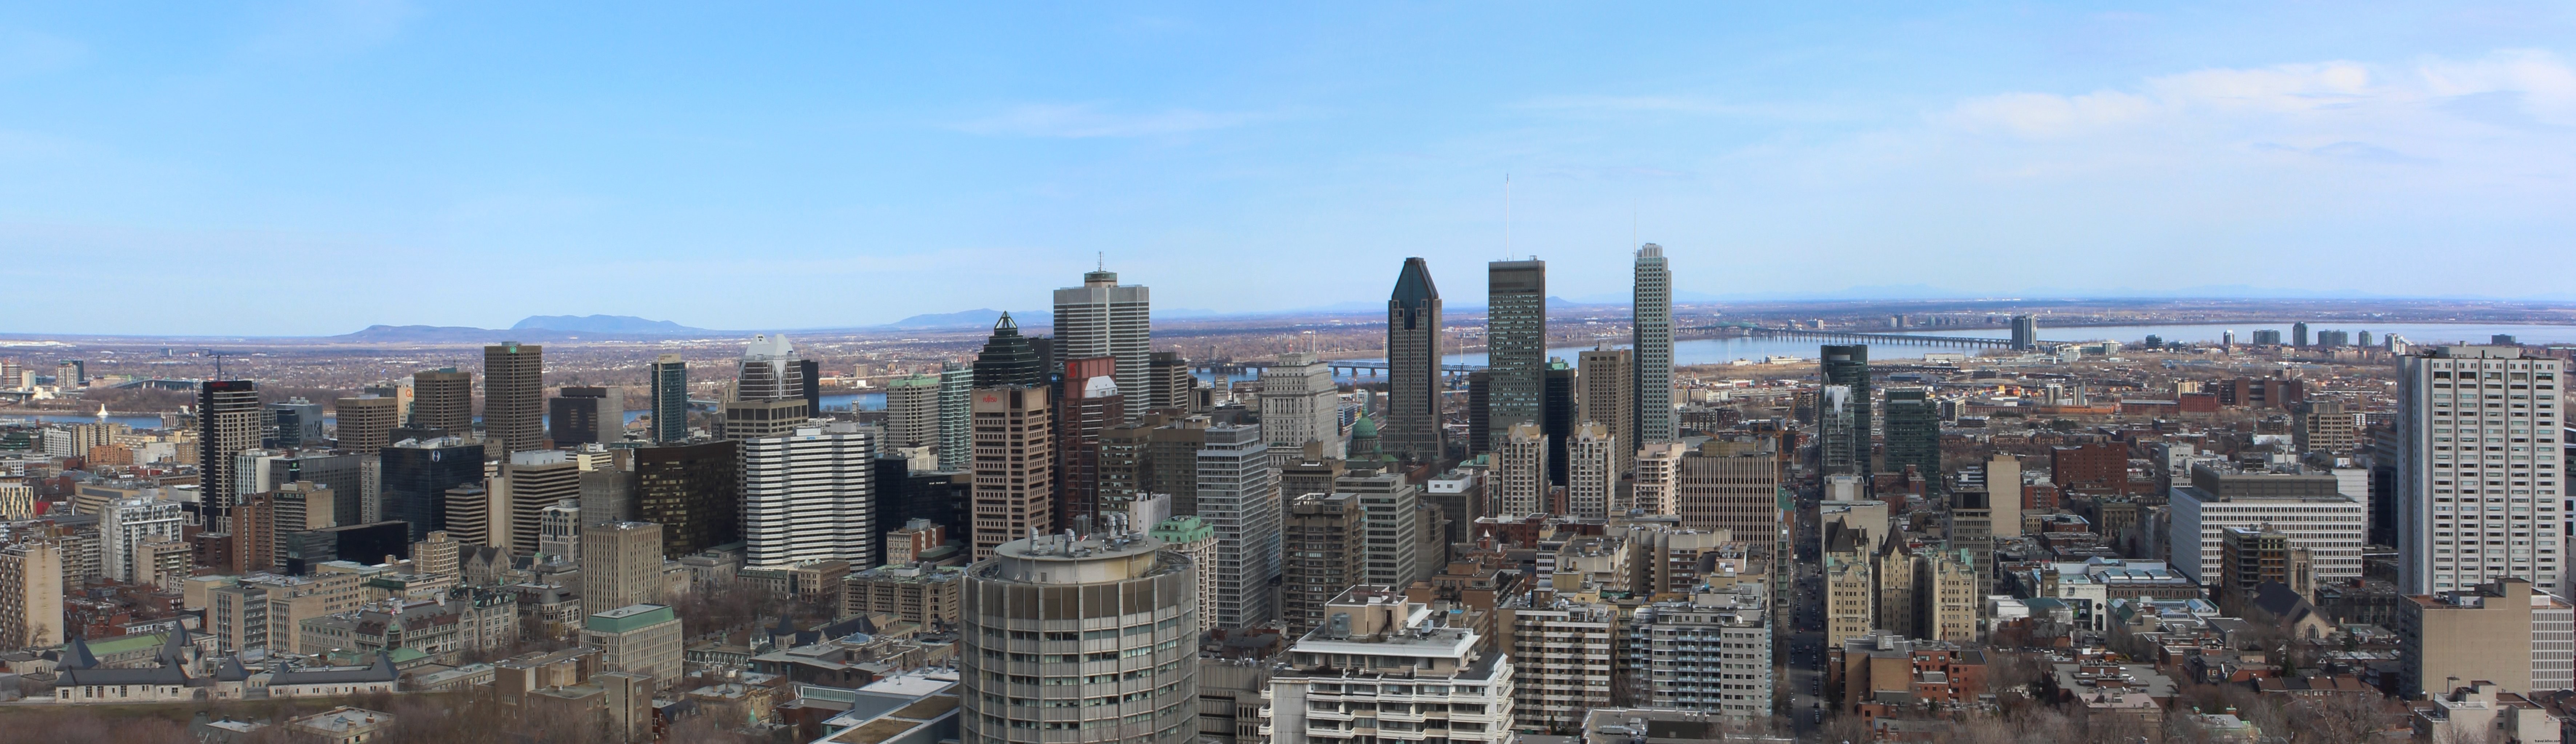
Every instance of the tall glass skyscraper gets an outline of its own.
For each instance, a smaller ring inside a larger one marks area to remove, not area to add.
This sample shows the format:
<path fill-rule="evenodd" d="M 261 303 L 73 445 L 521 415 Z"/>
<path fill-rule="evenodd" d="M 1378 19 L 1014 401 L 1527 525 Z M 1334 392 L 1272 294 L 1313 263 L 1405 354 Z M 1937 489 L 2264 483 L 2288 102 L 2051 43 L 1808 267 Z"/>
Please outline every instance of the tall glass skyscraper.
<path fill-rule="evenodd" d="M 652 419 L 651 440 L 668 444 L 685 442 L 688 436 L 687 413 L 688 373 L 685 361 L 678 354 L 661 354 L 649 367 L 650 403 L 649 407 Z"/>
<path fill-rule="evenodd" d="M 1849 419 L 1849 428 L 1839 437 L 1832 426 L 1826 428 L 1818 444 L 1826 449 L 1824 460 L 1834 463 L 1848 463 L 1843 471 L 1828 470 L 1828 474 L 1849 474 L 1858 476 L 1864 485 L 1871 479 L 1871 437 L 1873 430 L 1872 405 L 1873 393 L 1866 345 L 1822 345 L 1820 352 L 1822 360 L 1822 385 L 1848 387 L 1847 399 L 1841 402 Z"/>
<path fill-rule="evenodd" d="M 972 460 L 971 421 L 971 394 L 975 381 L 973 369 L 957 363 L 945 363 L 939 379 L 939 410 L 938 443 L 939 467 L 941 471 L 956 472 L 966 470 Z"/>
<path fill-rule="evenodd" d="M 487 440 L 496 441 L 499 452 L 532 451 L 546 448 L 544 424 L 545 402 L 542 378 L 543 362 L 542 346 L 511 342 L 484 347 L 485 404 L 482 418 Z"/>
<path fill-rule="evenodd" d="M 979 388 L 1020 387 L 1045 388 L 1050 373 L 1029 338 L 1020 334 L 1019 325 L 1005 312 L 997 321 L 992 333 L 973 365 L 973 386 Z"/>
<path fill-rule="evenodd" d="M 1416 462 L 1436 461 L 1445 455 L 1440 372 L 1442 303 L 1423 258 L 1406 258 L 1389 302 L 1386 338 L 1389 378 L 1386 425 L 1380 429 L 1383 451 Z"/>
<path fill-rule="evenodd" d="M 1524 261 L 1498 261 L 1489 263 L 1487 341 L 1490 385 L 1488 430 L 1508 430 L 1513 424 L 1542 422 L 1544 415 L 1546 324 L 1545 262 L 1533 259 Z"/>
<path fill-rule="evenodd" d="M 1635 388 L 1634 397 L 1635 415 L 1631 417 L 1632 430 L 1617 433 L 1629 440 L 1622 445 L 1631 452 L 1646 444 L 1674 441 L 1678 435 L 1673 403 L 1672 375 L 1674 363 L 1670 272 L 1660 246 L 1649 242 L 1637 249 L 1634 273 L 1632 316 L 1632 339 Z"/>

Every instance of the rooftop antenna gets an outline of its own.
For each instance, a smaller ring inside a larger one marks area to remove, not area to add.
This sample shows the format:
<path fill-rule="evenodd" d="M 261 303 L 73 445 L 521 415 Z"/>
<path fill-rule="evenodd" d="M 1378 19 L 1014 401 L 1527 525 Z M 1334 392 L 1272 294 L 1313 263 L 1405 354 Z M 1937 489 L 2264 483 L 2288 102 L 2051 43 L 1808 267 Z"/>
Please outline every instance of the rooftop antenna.
<path fill-rule="evenodd" d="M 1105 271 L 1105 251 L 1096 252 L 1096 270 L 1101 271 Z"/>
<path fill-rule="evenodd" d="M 1506 176 L 1506 185 L 1505 234 L 1505 245 L 1504 260 L 1509 260 L 1511 255 L 1511 179 L 1507 171 Z"/>

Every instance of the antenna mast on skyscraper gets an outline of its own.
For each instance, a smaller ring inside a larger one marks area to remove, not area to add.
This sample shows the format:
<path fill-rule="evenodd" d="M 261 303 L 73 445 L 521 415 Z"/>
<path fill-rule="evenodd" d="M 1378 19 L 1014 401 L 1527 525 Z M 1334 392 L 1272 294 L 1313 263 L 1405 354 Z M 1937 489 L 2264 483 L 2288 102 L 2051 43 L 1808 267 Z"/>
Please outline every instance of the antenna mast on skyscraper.
<path fill-rule="evenodd" d="M 1505 238 L 1505 251 L 1503 256 L 1504 260 L 1509 260 L 1511 255 L 1511 224 L 1510 220 L 1511 214 L 1511 180 L 1507 172 L 1506 179 Z"/>

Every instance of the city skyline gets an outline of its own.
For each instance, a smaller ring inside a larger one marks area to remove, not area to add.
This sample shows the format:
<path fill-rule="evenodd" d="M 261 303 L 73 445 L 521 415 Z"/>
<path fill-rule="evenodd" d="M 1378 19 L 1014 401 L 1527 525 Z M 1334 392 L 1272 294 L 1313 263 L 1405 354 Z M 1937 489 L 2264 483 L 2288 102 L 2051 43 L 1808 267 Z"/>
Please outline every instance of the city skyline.
<path fill-rule="evenodd" d="M 375 324 L 498 327 L 535 313 L 618 314 L 738 329 L 856 326 L 979 307 L 1017 309 L 1100 260 L 1162 290 L 1161 305 L 1230 313 L 1370 303 L 1370 288 L 1294 272 L 1235 277 L 1215 255 L 1297 253 L 1320 266 L 1420 254 L 1453 274 L 1504 255 L 1557 260 L 1556 288 L 1569 299 L 1621 296 L 1627 273 L 1608 260 L 1651 240 L 1678 260 L 1675 297 L 1941 294 L 2316 293 L 2373 296 L 2567 298 L 2563 280 L 2495 287 L 2454 261 L 2404 273 L 2374 270 L 2384 259 L 2426 249 L 2529 261 L 2538 277 L 2561 276 L 2576 98 L 2564 8 L 2505 4 L 2459 13 L 2403 6 L 2235 8 L 2176 3 L 2114 14 L 2012 6 L 1873 11 L 1513 8 L 1476 16 L 1397 8 L 1344 16 L 1265 16 L 1190 8 L 952 10 L 917 17 L 843 8 L 714 14 L 648 7 L 615 24 L 577 26 L 539 11 L 476 12 L 390 3 L 175 11 L 157 26 L 91 7 L 36 10 L 0 25 L 0 93 L 19 103 L 0 121 L 0 241 L 54 259 L 22 263 L 24 300 L 42 307 L 109 282 L 134 299 L 75 316 L 19 318 L 9 332 L 331 335 Z M 286 303 L 230 303 L 210 289 L 284 265 L 314 273 L 317 287 L 380 281 L 459 287 L 446 303 L 419 303 L 406 291 L 345 294 L 329 314 Z M 876 287 L 783 308 L 687 303 L 705 283 L 784 275 Z M 494 266 L 534 256 L 592 266 L 599 278 L 537 302 L 476 281 Z M 2123 271 L 2113 256 L 2159 254 L 2188 266 L 2256 249 L 2301 269 L 2281 276 Z M 1905 269 L 1855 278 L 1795 270 L 1817 253 Z M 2074 257 L 2045 277 L 1986 268 L 2042 251 Z M 369 278 L 397 257 L 416 257 L 398 280 Z M 75 257 L 125 258 L 105 279 Z"/>

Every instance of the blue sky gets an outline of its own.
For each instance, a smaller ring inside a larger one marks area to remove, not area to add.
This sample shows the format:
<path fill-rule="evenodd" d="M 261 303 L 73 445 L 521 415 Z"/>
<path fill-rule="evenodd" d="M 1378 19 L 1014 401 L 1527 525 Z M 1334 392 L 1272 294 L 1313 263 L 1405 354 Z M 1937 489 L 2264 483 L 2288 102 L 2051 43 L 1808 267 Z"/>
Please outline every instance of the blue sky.
<path fill-rule="evenodd" d="M 1237 4 L 830 5 L 283 2 L 0 5 L 0 254 L 9 268 L 0 331 L 330 335 L 375 323 L 506 326 L 529 314 L 630 314 L 712 328 L 840 327 L 977 307 L 1036 308 L 1103 253 L 1127 281 L 1153 285 L 1158 307 L 1252 311 L 1383 300 L 1403 256 L 1424 255 L 1453 304 L 1481 304 L 1482 262 L 1513 253 L 1550 259 L 1553 294 L 1587 298 L 1624 293 L 1631 236 L 1668 246 L 1681 291 L 1715 295 L 1834 293 L 1853 287 L 1917 285 L 1970 293 L 2166 291 L 2215 285 L 2397 295 L 2576 296 L 2576 7 L 2564 3 L 2008 4 L 1758 7 L 1449 3 L 1254 7 Z"/>

